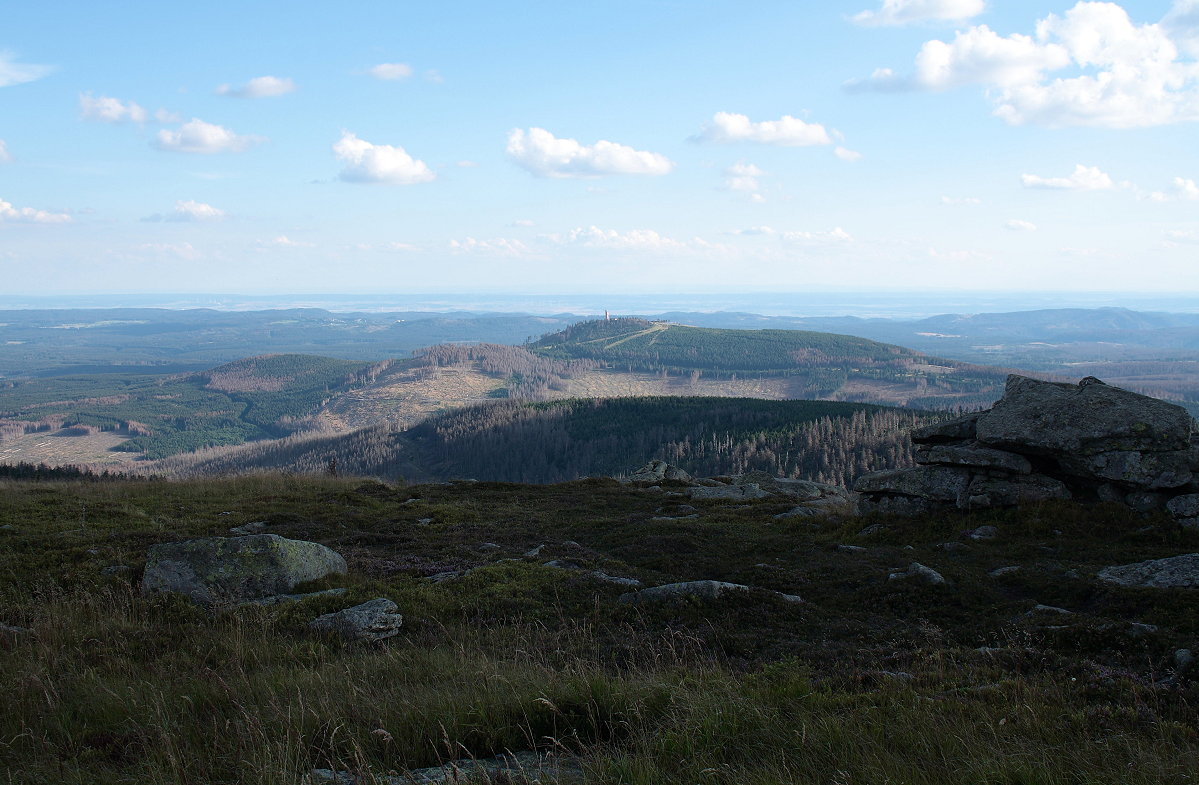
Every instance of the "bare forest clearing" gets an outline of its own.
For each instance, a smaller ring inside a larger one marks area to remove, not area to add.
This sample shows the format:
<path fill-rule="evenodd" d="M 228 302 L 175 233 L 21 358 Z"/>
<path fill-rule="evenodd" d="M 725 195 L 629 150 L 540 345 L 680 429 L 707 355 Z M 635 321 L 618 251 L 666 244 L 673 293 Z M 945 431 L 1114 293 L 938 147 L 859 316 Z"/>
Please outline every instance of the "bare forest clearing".
<path fill-rule="evenodd" d="M 99 431 L 77 434 L 70 427 L 54 431 L 46 431 L 26 434 L 4 439 L 0 444 L 0 464 L 28 463 L 54 465 L 76 464 L 109 468 L 129 465 L 138 457 L 137 453 L 116 451 L 112 449 L 127 440 L 129 435 L 108 431 Z"/>

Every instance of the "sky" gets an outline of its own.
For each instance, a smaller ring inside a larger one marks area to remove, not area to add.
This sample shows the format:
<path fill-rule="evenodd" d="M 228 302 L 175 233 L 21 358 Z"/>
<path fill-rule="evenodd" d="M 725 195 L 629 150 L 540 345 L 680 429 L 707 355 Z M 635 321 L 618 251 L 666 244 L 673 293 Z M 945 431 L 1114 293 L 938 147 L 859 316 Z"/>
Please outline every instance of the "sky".
<path fill-rule="evenodd" d="M 462 292 L 589 293 L 909 290 L 1154 292 L 1199 295 L 1199 0 L 1052 2 L 1045 0 L 771 0 L 440 2 L 55 2 L 9 4 L 0 23 L 0 269 L 4 294 L 155 292 Z"/>

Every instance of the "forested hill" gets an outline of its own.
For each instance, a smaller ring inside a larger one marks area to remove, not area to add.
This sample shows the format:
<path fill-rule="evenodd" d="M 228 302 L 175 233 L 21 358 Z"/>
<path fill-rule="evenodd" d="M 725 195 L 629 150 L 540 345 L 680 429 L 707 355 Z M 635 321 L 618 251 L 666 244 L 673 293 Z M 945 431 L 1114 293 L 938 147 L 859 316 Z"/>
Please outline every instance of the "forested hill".
<path fill-rule="evenodd" d="M 800 367 L 817 365 L 866 366 L 930 361 L 922 355 L 905 348 L 851 336 L 828 333 L 792 330 L 744 330 L 704 328 L 632 318 L 583 322 L 545 336 L 529 345 L 531 351 L 548 357 L 591 359 L 625 365 L 634 370 L 682 370 L 695 369 L 718 372 L 790 372 Z"/>
<path fill-rule="evenodd" d="M 320 474 L 335 466 L 340 473 L 396 479 L 462 478 L 540 483 L 630 472 L 651 459 L 664 459 L 702 477 L 756 470 L 846 485 L 864 472 L 911 465 L 910 429 L 931 419 L 926 413 L 859 404 L 823 401 L 672 397 L 556 401 L 534 403 L 509 401 L 449 411 L 399 434 L 381 425 L 343 436 L 300 437 L 243 447 L 233 451 L 179 457 L 160 468 L 174 474 L 205 475 L 279 469 Z"/>

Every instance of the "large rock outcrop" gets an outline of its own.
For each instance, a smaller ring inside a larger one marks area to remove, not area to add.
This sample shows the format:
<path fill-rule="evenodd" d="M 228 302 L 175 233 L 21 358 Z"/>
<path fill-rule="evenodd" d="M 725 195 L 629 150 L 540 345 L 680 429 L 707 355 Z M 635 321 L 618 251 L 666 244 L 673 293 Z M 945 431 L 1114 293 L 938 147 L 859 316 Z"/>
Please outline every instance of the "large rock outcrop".
<path fill-rule="evenodd" d="M 1181 521 L 1192 509 L 1189 499 L 1199 488 L 1199 450 L 1194 441 L 1192 419 L 1185 408 L 1108 385 L 1090 376 L 1075 385 L 1040 381 L 1017 375 L 1010 375 L 1002 399 L 989 410 L 914 430 L 911 437 L 916 446 L 917 468 L 872 473 L 859 478 L 854 489 L 860 493 L 859 511 L 916 514 L 949 507 L 967 509 L 1015 506 L 1040 500 L 1120 501 L 1144 513 L 1167 506 Z"/>
<path fill-rule="evenodd" d="M 299 584 L 348 571 L 346 562 L 339 554 L 318 543 L 287 539 L 271 533 L 236 537 L 212 537 L 150 546 L 141 593 L 174 592 L 182 594 L 203 605 L 238 604 L 289 593 Z"/>

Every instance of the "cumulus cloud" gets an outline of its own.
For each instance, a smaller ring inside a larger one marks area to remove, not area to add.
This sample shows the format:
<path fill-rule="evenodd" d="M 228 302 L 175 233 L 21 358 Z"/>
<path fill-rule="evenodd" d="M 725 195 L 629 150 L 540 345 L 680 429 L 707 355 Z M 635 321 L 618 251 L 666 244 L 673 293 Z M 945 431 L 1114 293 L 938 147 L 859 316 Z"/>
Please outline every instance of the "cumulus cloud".
<path fill-rule="evenodd" d="M 42 65 L 26 64 L 16 62 L 16 55 L 8 51 L 0 51 L 0 88 L 34 81 L 47 75 L 53 71 L 53 67 Z"/>
<path fill-rule="evenodd" d="M 773 228 L 766 225 L 763 225 L 733 230 L 729 233 L 739 236 L 773 236 L 779 233 Z"/>
<path fill-rule="evenodd" d="M 406 79 L 412 76 L 413 72 L 413 68 L 407 64 L 403 63 L 380 63 L 368 69 L 368 73 L 372 76 L 378 79 L 388 81 L 398 81 Z"/>
<path fill-rule="evenodd" d="M 155 144 L 159 149 L 171 151 L 201 154 L 210 154 L 242 151 L 263 140 L 259 137 L 237 134 L 224 127 L 193 118 L 176 130 L 160 130 L 156 136 Z"/>
<path fill-rule="evenodd" d="M 291 248 L 311 248 L 316 246 L 313 242 L 293 240 L 285 235 L 280 235 L 264 244 L 268 246 Z"/>
<path fill-rule="evenodd" d="M 834 151 L 834 154 L 840 159 L 852 163 L 859 160 L 864 156 L 860 153 L 841 146 L 837 146 Z"/>
<path fill-rule="evenodd" d="M 383 144 L 376 145 L 361 139 L 351 132 L 343 132 L 341 139 L 333 145 L 333 153 L 344 166 L 338 177 L 343 181 L 354 183 L 373 183 L 407 185 L 429 182 L 436 178 L 436 174 L 423 162 L 412 157 L 402 147 Z"/>
<path fill-rule="evenodd" d="M 110 123 L 122 123 L 126 122 L 143 123 L 148 119 L 148 112 L 133 101 L 125 102 L 115 98 L 105 96 L 93 97 L 91 93 L 79 94 L 79 105 L 82 118 L 87 120 Z"/>
<path fill-rule="evenodd" d="M 1071 175 L 1064 177 L 1044 177 L 1032 174 L 1022 174 L 1021 179 L 1024 188 L 1043 189 L 1072 190 L 1105 190 L 1114 188 L 1115 184 L 1110 176 L 1096 167 L 1088 167 L 1078 163 Z"/>
<path fill-rule="evenodd" d="M 489 240 L 482 240 L 472 237 L 468 237 L 463 240 L 451 239 L 449 246 L 451 251 L 459 253 L 477 253 L 490 255 L 517 256 L 527 253 L 529 249 L 525 243 L 517 239 L 505 238 L 496 238 Z"/>
<path fill-rule="evenodd" d="M 611 229 L 604 229 L 594 225 L 586 227 L 579 227 L 561 235 L 547 235 L 546 239 L 558 244 L 617 250 L 680 250 L 688 247 L 689 243 L 668 237 L 650 229 L 637 229 L 624 232 Z M 705 245 L 700 240 L 691 243 Z"/>
<path fill-rule="evenodd" d="M 1173 201 L 1194 201 L 1199 200 L 1199 184 L 1195 180 L 1178 177 L 1174 177 L 1170 191 L 1161 191 L 1153 192 L 1148 196 L 1151 200 L 1160 202 Z"/>
<path fill-rule="evenodd" d="M 828 244 L 840 244 L 853 242 L 853 236 L 841 227 L 836 227 L 826 231 L 788 231 L 781 234 L 783 240 L 790 243 L 823 245 Z"/>
<path fill-rule="evenodd" d="M 226 212 L 211 205 L 191 200 L 181 200 L 176 202 L 174 210 L 170 213 L 164 214 L 157 213 L 140 219 L 144 222 L 192 222 L 221 220 L 227 217 Z"/>
<path fill-rule="evenodd" d="M 868 26 L 892 26 L 931 21 L 954 21 L 971 18 L 985 11 L 985 0 L 883 0 L 882 6 L 877 10 L 865 10 L 853 16 L 852 21 L 858 24 Z"/>
<path fill-rule="evenodd" d="M 292 78 L 282 78 L 268 75 L 250 79 L 246 84 L 236 87 L 226 84 L 219 86 L 216 91 L 218 94 L 241 98 L 260 98 L 281 96 L 295 91 L 296 86 Z"/>
<path fill-rule="evenodd" d="M 0 138 L 0 164 L 4 164 L 12 161 L 11 153 L 10 155 L 5 141 Z"/>
<path fill-rule="evenodd" d="M 759 178 L 767 174 L 756 165 L 745 163 L 738 163 L 724 170 L 724 188 L 731 191 L 752 192 L 758 191 L 760 187 Z"/>
<path fill-rule="evenodd" d="M 1025 220 L 1017 219 L 1010 219 L 1005 224 L 1006 228 L 1013 231 L 1036 231 L 1038 227 L 1033 223 Z"/>
<path fill-rule="evenodd" d="M 1062 15 L 1051 14 L 1037 22 L 1033 34 L 1000 35 L 983 24 L 958 32 L 952 41 L 927 41 L 916 56 L 914 74 L 904 78 L 887 69 L 879 69 L 871 78 L 846 84 L 851 89 L 909 89 L 940 90 L 974 84 L 984 86 L 998 117 L 1013 125 L 1033 124 L 1051 127 L 1078 126 L 1133 128 L 1199 120 L 1199 64 L 1182 56 L 1180 46 L 1193 55 L 1199 54 L 1199 7 L 1194 0 L 1181 0 L 1161 24 L 1134 24 L 1125 9 L 1116 3 L 1083 0 Z"/>
<path fill-rule="evenodd" d="M 19 208 L 0 198 L 0 222 L 51 224 L 58 224 L 71 222 L 72 218 L 68 213 L 57 213 L 26 207 Z"/>
<path fill-rule="evenodd" d="M 1179 244 L 1199 244 L 1199 232 L 1183 230 L 1170 230 L 1167 233 L 1166 245 L 1171 246 Z"/>
<path fill-rule="evenodd" d="M 621 174 L 664 175 L 672 171 L 674 164 L 666 156 L 647 151 L 639 151 L 631 147 L 602 139 L 591 145 L 584 145 L 573 139 L 556 137 L 545 129 L 533 127 L 526 130 L 514 129 L 508 134 L 506 153 L 517 164 L 536 176 L 559 178 L 582 178 Z"/>
<path fill-rule="evenodd" d="M 811 146 L 832 144 L 833 140 L 829 132 L 823 125 L 807 122 L 788 115 L 774 121 L 753 122 L 745 115 L 726 112 L 716 112 L 711 121 L 704 124 L 700 132 L 694 139 L 698 141 L 719 143 L 750 142 L 783 146 Z"/>

